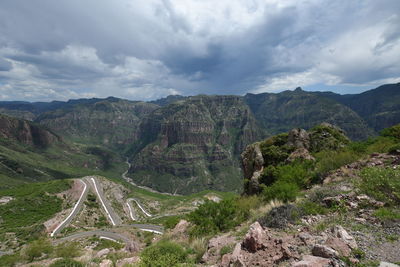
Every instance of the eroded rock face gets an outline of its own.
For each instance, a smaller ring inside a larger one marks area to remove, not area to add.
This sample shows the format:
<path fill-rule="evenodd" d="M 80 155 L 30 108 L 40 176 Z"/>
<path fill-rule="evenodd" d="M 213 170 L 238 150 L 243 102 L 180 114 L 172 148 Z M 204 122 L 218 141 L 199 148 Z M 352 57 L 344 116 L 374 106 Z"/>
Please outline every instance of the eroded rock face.
<path fill-rule="evenodd" d="M 195 96 L 169 105 L 156 110 L 141 122 L 137 147 L 139 148 L 132 162 L 132 166 L 130 175 L 136 183 L 149 186 L 160 191 L 183 194 L 190 193 L 212 188 L 225 191 L 233 190 L 240 191 L 242 175 L 238 158 L 240 154 L 247 145 L 260 139 L 263 131 L 259 128 L 251 112 L 241 97 L 233 96 Z M 168 179 L 168 183 L 163 181 Z"/>
<path fill-rule="evenodd" d="M 25 120 L 8 117 L 9 116 L 0 115 L 0 137 L 17 141 L 24 144 L 39 147 L 45 148 L 57 142 L 61 142 L 61 138 L 51 132 L 31 123 L 31 122 Z"/>
<path fill-rule="evenodd" d="M 248 188 L 245 190 L 250 194 L 254 194 L 259 192 L 259 177 L 260 177 L 264 167 L 264 159 L 261 152 L 260 148 L 259 143 L 255 143 L 246 147 L 245 151 L 241 154 L 242 159 L 242 163 L 244 174 L 245 179 L 249 179 Z"/>
<path fill-rule="evenodd" d="M 292 130 L 291 130 L 288 135 L 288 145 L 293 146 L 297 149 L 304 149 L 308 150 L 310 147 L 310 137 L 307 131 L 303 129 L 297 128 Z"/>

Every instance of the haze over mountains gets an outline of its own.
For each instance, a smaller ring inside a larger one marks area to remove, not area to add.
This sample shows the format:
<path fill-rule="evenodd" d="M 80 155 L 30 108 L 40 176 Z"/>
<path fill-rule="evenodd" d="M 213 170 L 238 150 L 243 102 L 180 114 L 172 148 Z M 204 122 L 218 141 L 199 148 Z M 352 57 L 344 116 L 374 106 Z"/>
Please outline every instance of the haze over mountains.
<path fill-rule="evenodd" d="M 0 112 L 12 116 L 30 120 L 34 123 L 2 118 L 2 136 L 9 136 L 13 130 L 4 126 L 11 121 L 20 125 L 32 125 L 30 129 L 48 129 L 68 143 L 74 143 L 110 149 L 122 157 L 127 157 L 132 164 L 129 174 L 137 183 L 148 186 L 160 191 L 184 194 L 209 189 L 241 191 L 242 176 L 239 157 L 245 146 L 266 137 L 298 127 L 307 129 L 322 122 L 327 122 L 341 127 L 353 140 L 361 140 L 373 136 L 382 129 L 400 122 L 400 83 L 385 85 L 361 94 L 349 95 L 341 95 L 323 92 L 307 92 L 299 88 L 293 91 L 286 91 L 279 93 L 248 94 L 244 96 L 210 96 L 202 95 L 190 97 L 172 96 L 152 102 L 129 101 L 112 97 L 104 99 L 86 99 L 46 102 L 0 102 Z M 20 137 L 14 139 L 23 144 L 27 140 L 48 140 L 47 136 L 54 136 L 45 130 L 34 130 L 32 138 Z M 107 153 L 102 150 L 103 160 Z"/>

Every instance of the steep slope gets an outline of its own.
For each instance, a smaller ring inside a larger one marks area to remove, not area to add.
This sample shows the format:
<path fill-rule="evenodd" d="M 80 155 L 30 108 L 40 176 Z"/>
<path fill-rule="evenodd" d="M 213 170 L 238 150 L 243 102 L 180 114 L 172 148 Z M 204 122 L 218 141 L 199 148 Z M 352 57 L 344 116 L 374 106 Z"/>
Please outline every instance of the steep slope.
<path fill-rule="evenodd" d="M 336 125 L 343 129 L 350 138 L 358 140 L 366 138 L 374 133 L 366 124 L 363 119 L 348 107 L 330 98 L 322 96 L 317 93 L 303 91 L 300 87 L 293 91 L 286 91 L 276 94 L 272 93 L 254 94 L 247 94 L 244 99 L 262 126 L 274 134 L 285 132 L 296 127 L 308 129 L 315 125 L 326 122 Z"/>
<path fill-rule="evenodd" d="M 0 138 L 3 138 L 16 141 L 20 143 L 37 147 L 45 148 L 61 140 L 59 136 L 39 126 L 25 120 L 17 119 L 7 116 L 0 114 Z"/>
<path fill-rule="evenodd" d="M 108 98 L 100 101 L 85 103 L 80 103 L 44 113 L 38 116 L 35 122 L 44 125 L 68 139 L 82 143 L 88 144 L 103 145 L 113 148 L 120 147 L 136 141 L 137 137 L 139 123 L 142 117 L 159 107 L 149 103 L 128 101 L 115 98 Z"/>
<path fill-rule="evenodd" d="M 122 160 L 112 152 L 102 148 L 79 145 L 64 142 L 61 137 L 46 129 L 41 126 L 25 120 L 9 117 L 4 115 L 0 115 L 0 189 L 16 185 L 20 183 L 52 180 L 97 173 L 103 175 L 106 173 L 111 177 L 116 177 L 116 173 L 119 175 L 122 171 L 123 165 Z"/>
<path fill-rule="evenodd" d="M 372 128 L 376 131 L 379 131 L 387 127 L 400 123 L 400 83 L 395 84 L 389 84 L 383 85 L 375 89 L 364 92 L 365 93 L 350 95 L 341 95 L 330 93 L 320 93 L 343 104 L 349 107 L 360 115 L 368 124 Z"/>
<path fill-rule="evenodd" d="M 143 121 L 140 127 L 140 137 L 133 150 L 132 165 L 129 175 L 138 183 L 149 186 L 161 191 L 176 193 L 186 193 L 197 192 L 205 189 L 232 190 L 238 190 L 241 186 L 241 172 L 238 160 L 240 152 L 248 144 L 260 138 L 263 132 L 257 125 L 252 113 L 239 96 L 197 96 L 189 98 L 185 101 L 180 101 L 156 110 Z"/>

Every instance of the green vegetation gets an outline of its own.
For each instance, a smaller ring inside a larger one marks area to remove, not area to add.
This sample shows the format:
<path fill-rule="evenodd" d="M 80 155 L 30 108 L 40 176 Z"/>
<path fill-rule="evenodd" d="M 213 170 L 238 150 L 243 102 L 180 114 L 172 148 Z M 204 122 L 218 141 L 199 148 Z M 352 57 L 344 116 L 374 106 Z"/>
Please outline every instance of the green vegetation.
<path fill-rule="evenodd" d="M 23 252 L 24 256 L 28 262 L 31 262 L 36 259 L 42 257 L 42 255 L 46 254 L 47 255 L 53 252 L 53 248 L 49 240 L 45 239 L 38 239 L 29 244 L 24 250 Z"/>
<path fill-rule="evenodd" d="M 382 220 L 400 220 L 400 211 L 394 210 L 396 209 L 384 208 L 378 208 L 373 214 L 373 215 Z"/>
<path fill-rule="evenodd" d="M 0 232 L 0 238 L 4 238 L 5 233 L 15 233 L 16 237 L 21 240 L 32 240 L 39 237 L 44 229 L 43 222 L 54 216 L 57 212 L 61 211 L 62 200 L 56 196 L 54 194 L 64 191 L 70 188 L 70 181 L 66 180 L 58 180 L 45 183 L 26 184 L 12 189 L 0 191 L 0 196 L 9 196 L 14 198 L 13 200 L 4 205 L 0 205 L 0 217 L 2 218 Z"/>
<path fill-rule="evenodd" d="M 363 192 L 368 195 L 371 196 L 377 200 L 382 201 L 391 206 L 398 206 L 400 203 L 400 170 L 396 169 L 388 168 L 382 168 L 372 167 L 363 169 L 360 173 L 360 180 L 356 182 L 357 187 Z"/>
<path fill-rule="evenodd" d="M 124 247 L 124 244 L 116 242 L 111 240 L 103 239 L 98 239 L 97 244 L 95 248 L 97 250 L 101 250 L 105 248 L 115 248 L 113 249 L 118 250 Z"/>
<path fill-rule="evenodd" d="M 214 234 L 220 232 L 228 231 L 248 218 L 250 214 L 250 209 L 257 206 L 254 202 L 254 198 L 248 199 L 230 198 L 221 201 L 218 203 L 207 200 L 194 211 L 188 214 L 188 218 L 194 225 L 190 232 L 191 236 L 205 236 Z"/>
<path fill-rule="evenodd" d="M 182 246 L 178 244 L 168 241 L 161 241 L 143 250 L 141 254 L 141 260 L 140 267 L 174 267 L 186 262 L 188 254 Z"/>
<path fill-rule="evenodd" d="M 85 265 L 84 264 L 74 260 L 70 259 L 61 259 L 54 262 L 54 263 L 49 266 L 50 267 L 85 267 Z"/>
<path fill-rule="evenodd" d="M 59 257 L 68 259 L 72 258 L 77 257 L 80 255 L 80 251 L 79 244 L 75 242 L 65 242 L 67 243 L 62 243 L 58 245 L 54 248 L 54 253 L 56 257 Z"/>

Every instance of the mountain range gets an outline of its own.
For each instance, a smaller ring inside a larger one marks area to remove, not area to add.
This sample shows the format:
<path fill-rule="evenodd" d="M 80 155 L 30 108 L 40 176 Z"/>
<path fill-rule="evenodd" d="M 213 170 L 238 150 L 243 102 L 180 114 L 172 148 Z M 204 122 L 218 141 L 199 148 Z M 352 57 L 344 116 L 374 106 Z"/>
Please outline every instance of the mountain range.
<path fill-rule="evenodd" d="M 24 146 L 34 147 L 34 153 L 42 154 L 56 147 L 69 151 L 67 155 L 91 156 L 96 163 L 112 155 L 116 164 L 122 164 L 126 156 L 131 164 L 128 174 L 138 184 L 149 186 L 159 191 L 184 194 L 210 189 L 229 191 L 240 191 L 242 187 L 242 174 L 239 158 L 245 146 L 266 137 L 296 128 L 308 129 L 315 125 L 325 122 L 341 127 L 352 140 L 362 140 L 374 136 L 382 129 L 400 122 L 400 83 L 381 86 L 361 94 L 341 95 L 329 92 L 308 92 L 301 89 L 276 93 L 248 94 L 244 96 L 171 96 L 151 102 L 131 101 L 111 97 L 104 99 L 97 98 L 34 103 L 17 101 L 0 102 L 0 113 L 8 115 L 1 116 L 0 125 L 1 140 L 4 151 L 10 147 L 10 142 L 19 147 Z"/>

